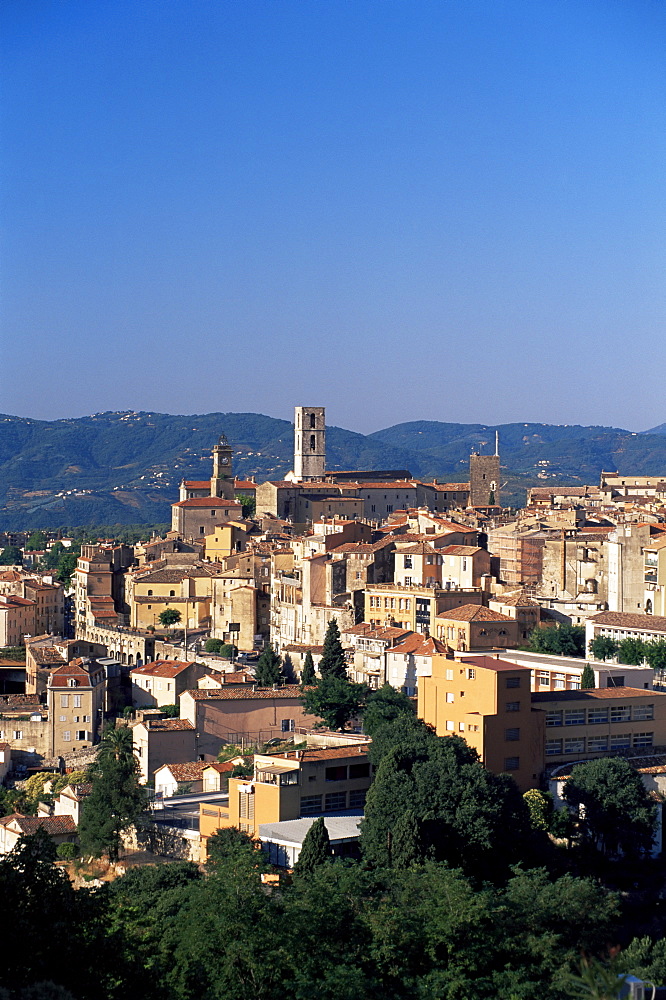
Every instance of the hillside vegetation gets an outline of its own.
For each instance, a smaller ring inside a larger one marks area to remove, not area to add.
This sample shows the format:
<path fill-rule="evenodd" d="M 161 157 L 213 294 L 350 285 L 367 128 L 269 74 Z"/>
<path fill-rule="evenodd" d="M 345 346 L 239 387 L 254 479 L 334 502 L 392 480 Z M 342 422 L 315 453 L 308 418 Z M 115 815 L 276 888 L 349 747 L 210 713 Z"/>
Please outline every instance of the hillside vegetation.
<path fill-rule="evenodd" d="M 142 412 L 111 412 L 48 422 L 6 415 L 0 417 L 0 529 L 55 527 L 63 525 L 166 523 L 181 478 L 208 478 L 211 466 L 210 451 L 220 434 L 225 433 L 234 449 L 234 471 L 241 477 L 255 476 L 258 482 L 283 476 L 292 466 L 293 430 L 290 422 L 254 413 L 216 413 L 189 416 Z M 527 486 L 550 480 L 562 483 L 597 482 L 601 469 L 637 474 L 666 473 L 666 424 L 651 433 L 638 434 L 615 428 L 522 423 L 497 426 L 414 421 L 364 435 L 334 427 L 327 429 L 328 469 L 407 469 L 418 478 L 466 481 L 470 450 L 493 451 L 496 429 L 499 433 L 504 482 L 503 503 L 522 504 Z"/>

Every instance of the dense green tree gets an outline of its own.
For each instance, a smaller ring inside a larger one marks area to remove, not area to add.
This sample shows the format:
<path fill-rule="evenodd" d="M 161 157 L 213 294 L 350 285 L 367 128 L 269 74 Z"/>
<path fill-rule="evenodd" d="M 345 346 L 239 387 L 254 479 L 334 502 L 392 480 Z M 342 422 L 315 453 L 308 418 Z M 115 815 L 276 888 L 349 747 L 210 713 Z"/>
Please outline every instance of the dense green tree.
<path fill-rule="evenodd" d="M 350 720 L 362 712 L 367 694 L 367 685 L 357 684 L 333 675 L 325 675 L 314 686 L 304 690 L 301 697 L 301 701 L 307 713 L 319 717 L 323 722 L 316 727 L 324 726 L 343 732 Z"/>
<path fill-rule="evenodd" d="M 221 656 L 230 659 L 238 655 L 238 647 L 233 644 L 229 643 L 223 643 L 220 648 L 219 653 Z"/>
<path fill-rule="evenodd" d="M 32 533 L 29 537 L 24 547 L 26 551 L 42 551 L 46 549 L 48 539 L 44 532 L 39 530 Z"/>
<path fill-rule="evenodd" d="M 322 653 L 318 666 L 320 677 L 334 677 L 342 679 L 347 679 L 347 667 L 345 653 L 340 638 L 340 634 L 336 618 L 331 618 L 325 635 Z"/>
<path fill-rule="evenodd" d="M 581 689 L 592 689 L 596 687 L 595 675 L 592 667 L 586 663 L 581 675 Z"/>
<path fill-rule="evenodd" d="M 146 791 L 139 783 L 139 766 L 133 752 L 132 731 L 125 727 L 107 728 L 102 739 L 100 751 L 91 771 L 92 791 L 84 803 L 79 828 L 82 854 L 97 857 L 106 852 L 111 860 L 117 860 L 120 851 L 122 833 L 137 821 L 146 807 L 147 801 Z"/>
<path fill-rule="evenodd" d="M 644 644 L 644 655 L 647 662 L 652 669 L 656 671 L 666 671 L 666 641 L 662 640 L 658 640 Z"/>
<path fill-rule="evenodd" d="M 618 971 L 626 972 L 657 984 L 666 984 L 666 938 L 662 937 L 657 939 L 647 936 L 632 939 L 628 946 L 621 951 L 617 959 Z"/>
<path fill-rule="evenodd" d="M 423 854 L 421 826 L 414 812 L 409 809 L 399 816 L 390 835 L 390 866 L 397 868 L 406 868 L 423 860 Z"/>
<path fill-rule="evenodd" d="M 585 630 L 583 626 L 576 626 L 561 624 L 555 626 L 537 627 L 529 635 L 529 647 L 531 651 L 555 655 L 575 657 L 585 657 Z"/>
<path fill-rule="evenodd" d="M 236 498 L 237 501 L 241 503 L 242 509 L 242 516 L 245 518 L 254 518 L 256 511 L 256 501 L 254 497 L 247 495 L 239 494 Z"/>
<path fill-rule="evenodd" d="M 529 789 L 524 793 L 523 798 L 529 810 L 530 822 L 534 830 L 549 831 L 553 814 L 553 798 L 551 794 L 537 789 Z"/>
<path fill-rule="evenodd" d="M 282 677 L 281 668 L 281 658 L 275 651 L 270 641 L 265 647 L 256 663 L 255 672 L 255 677 L 258 684 L 263 687 L 271 687 L 279 683 Z"/>
<path fill-rule="evenodd" d="M 158 619 L 161 625 L 166 628 L 169 628 L 181 622 L 182 618 L 181 612 L 179 610 L 172 608 L 167 608 L 158 615 Z"/>
<path fill-rule="evenodd" d="M 397 743 L 384 754 L 367 797 L 364 818 L 361 825 L 361 847 L 365 858 L 374 865 L 386 866 L 392 864 L 391 839 L 398 820 L 407 810 L 412 811 L 419 825 L 422 848 L 427 855 L 456 866 L 477 878 L 497 878 L 506 874 L 509 866 L 527 853 L 530 837 L 529 813 L 515 783 L 506 775 L 496 775 L 480 766 L 474 751 L 459 737 L 436 737 L 426 731 Z"/>
<path fill-rule="evenodd" d="M 205 648 L 205 652 L 213 654 L 219 654 L 221 649 L 224 644 L 222 640 L 215 638 L 209 638 L 205 643 L 204 650 Z"/>
<path fill-rule="evenodd" d="M 295 670 L 293 662 L 289 653 L 288 652 L 283 656 L 282 669 L 282 673 L 287 684 L 293 684 L 297 682 Z"/>
<path fill-rule="evenodd" d="M 403 693 L 397 690 L 391 685 L 386 683 L 379 689 L 368 694 L 363 714 L 363 727 L 366 734 L 373 737 L 382 726 L 403 716 L 414 717 L 415 711 L 413 702 Z"/>
<path fill-rule="evenodd" d="M 595 636 L 589 643 L 589 652 L 595 660 L 604 661 L 611 659 L 616 655 L 618 646 L 617 642 L 608 636 Z"/>
<path fill-rule="evenodd" d="M 638 773 L 622 758 L 604 758 L 585 762 L 575 766 L 563 789 L 563 799 L 577 812 L 579 832 L 583 841 L 610 855 L 639 855 L 651 848 L 655 828 L 656 810 Z"/>
<path fill-rule="evenodd" d="M 644 662 L 646 655 L 646 643 L 639 638 L 628 637 L 618 642 L 617 653 L 618 662 L 623 664 L 639 666 Z"/>
<path fill-rule="evenodd" d="M 0 554 L 0 565 L 13 565 L 22 566 L 22 554 L 20 549 L 16 546 L 6 546 Z"/>
<path fill-rule="evenodd" d="M 180 718 L 180 706 L 177 704 L 173 704 L 169 705 L 160 705 L 160 711 L 164 714 L 166 718 Z"/>
<path fill-rule="evenodd" d="M 294 873 L 298 875 L 310 875 L 315 868 L 331 859 L 331 848 L 329 835 L 325 823 L 324 817 L 318 817 L 313 823 L 305 836 L 299 856 L 294 868 Z"/>
<path fill-rule="evenodd" d="M 313 658 L 310 650 L 308 650 L 305 657 L 301 675 L 301 684 L 304 686 L 308 686 L 315 683 L 316 678 Z"/>

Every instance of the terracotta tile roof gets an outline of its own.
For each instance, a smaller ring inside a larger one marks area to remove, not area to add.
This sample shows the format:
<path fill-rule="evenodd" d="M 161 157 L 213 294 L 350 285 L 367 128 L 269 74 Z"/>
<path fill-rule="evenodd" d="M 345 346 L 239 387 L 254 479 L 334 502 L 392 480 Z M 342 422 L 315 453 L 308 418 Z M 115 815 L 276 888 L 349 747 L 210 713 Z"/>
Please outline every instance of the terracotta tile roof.
<path fill-rule="evenodd" d="M 169 678 L 174 678 L 194 664 L 196 661 L 157 660 L 132 669 L 129 675 L 151 676 Z"/>
<path fill-rule="evenodd" d="M 17 826 L 24 835 L 33 835 L 38 829 L 42 828 L 51 836 L 65 835 L 76 833 L 76 826 L 72 817 L 68 816 L 28 817 L 15 813 L 0 820 L 3 826 Z"/>
<path fill-rule="evenodd" d="M 180 763 L 166 764 L 156 769 L 155 774 L 168 769 L 174 779 L 179 782 L 185 781 L 202 780 L 204 768 L 208 766 L 206 762 L 202 761 Z"/>
<path fill-rule="evenodd" d="M 248 489 L 255 490 L 258 484 L 251 480 L 245 480 L 235 479 L 234 486 L 238 489 Z"/>
<path fill-rule="evenodd" d="M 284 646 L 283 648 L 285 652 L 294 652 L 303 653 L 312 652 L 310 653 L 321 655 L 323 651 L 323 645 L 316 645 L 292 643 Z"/>
<path fill-rule="evenodd" d="M 469 556 L 479 552 L 484 551 L 480 546 L 456 545 L 449 545 L 439 550 L 441 554 Z"/>
<path fill-rule="evenodd" d="M 465 483 L 447 483 L 443 484 L 439 483 L 431 484 L 423 484 L 432 486 L 436 491 L 447 492 L 468 492 L 470 488 L 469 482 Z"/>
<path fill-rule="evenodd" d="M 225 762 L 204 762 L 204 770 L 211 768 L 219 773 L 226 773 L 231 771 L 236 765 L 231 761 L 227 761 Z"/>
<path fill-rule="evenodd" d="M 195 727 L 187 719 L 152 719 L 148 718 L 143 720 L 143 725 L 151 731 L 181 731 L 194 730 Z"/>
<path fill-rule="evenodd" d="M 210 480 L 196 481 L 191 481 L 183 480 L 183 486 L 187 488 L 196 489 L 210 489 Z"/>
<path fill-rule="evenodd" d="M 368 638 L 385 639 L 390 640 L 408 636 L 412 631 L 408 629 L 404 629 L 392 626 L 382 627 L 377 627 L 367 623 L 361 623 L 341 630 L 341 634 Z"/>
<path fill-rule="evenodd" d="M 78 681 L 77 686 L 91 686 L 93 679 L 92 675 L 100 672 L 101 668 L 93 664 L 89 666 L 83 664 L 81 659 L 77 658 L 56 668 L 52 673 L 49 685 L 53 687 L 68 687 L 70 679 Z"/>
<path fill-rule="evenodd" d="M 190 694 L 195 701 L 234 700 L 285 699 L 300 699 L 303 689 L 298 685 L 286 685 L 279 688 L 259 688 L 253 689 L 242 687 L 230 687 L 217 690 L 189 690 L 185 693 Z"/>
<path fill-rule="evenodd" d="M 12 709 L 31 708 L 37 709 L 42 708 L 38 695 L 34 694 L 10 694 L 8 695 L 0 695 L 0 707 Z"/>
<path fill-rule="evenodd" d="M 628 687 L 609 687 L 605 688 L 543 692 L 534 692 L 531 696 L 533 702 L 579 701 L 607 699 L 623 700 L 629 698 L 645 697 L 654 698 L 666 697 L 666 692 Z"/>
<path fill-rule="evenodd" d="M 514 619 L 485 607 L 480 605 L 468 604 L 442 612 L 435 617 L 438 619 L 444 620 L 467 621 L 490 621 L 513 622 Z"/>
<path fill-rule="evenodd" d="M 355 758 L 365 756 L 370 744 L 369 738 L 366 742 L 339 747 L 311 748 L 300 751 L 291 751 L 281 752 L 273 755 L 269 754 L 255 755 L 255 763 L 258 771 L 274 762 L 282 760 L 299 760 L 306 763 L 338 759 Z M 262 758 L 270 758 L 270 762 Z"/>
<path fill-rule="evenodd" d="M 198 497 L 174 503 L 171 507 L 188 508 L 202 508 L 209 507 L 216 508 L 224 507 L 241 509 L 242 505 L 234 500 L 227 500 L 223 498 L 209 496 L 205 497 Z"/>
<path fill-rule="evenodd" d="M 424 656 L 441 655 L 445 655 L 447 651 L 447 645 L 433 637 L 426 638 L 422 635 L 418 633 L 414 633 L 392 648 L 391 653 L 418 655 Z"/>
<path fill-rule="evenodd" d="M 539 607 L 538 602 L 529 597 L 525 593 L 516 594 L 498 595 L 491 598 L 492 602 L 511 607 Z"/>
<path fill-rule="evenodd" d="M 605 611 L 589 617 L 587 620 L 595 624 L 621 628 L 639 629 L 645 631 L 666 632 L 666 617 L 657 616 L 627 612 L 619 612 Z"/>
<path fill-rule="evenodd" d="M 31 607 L 36 607 L 36 602 L 28 599 L 10 595 L 0 595 L 0 610 L 3 606 L 8 608 Z"/>

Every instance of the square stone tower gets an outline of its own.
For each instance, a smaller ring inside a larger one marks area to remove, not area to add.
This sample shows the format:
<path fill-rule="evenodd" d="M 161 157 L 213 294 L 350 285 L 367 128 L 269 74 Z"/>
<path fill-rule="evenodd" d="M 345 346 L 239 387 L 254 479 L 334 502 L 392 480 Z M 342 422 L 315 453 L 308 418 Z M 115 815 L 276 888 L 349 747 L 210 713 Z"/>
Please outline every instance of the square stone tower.
<path fill-rule="evenodd" d="M 294 445 L 294 481 L 307 481 L 324 479 L 326 458 L 325 451 L 325 407 L 308 407 L 296 406 L 295 410 L 294 429 L 295 436 Z"/>
<path fill-rule="evenodd" d="M 469 505 L 475 507 L 494 505 L 500 505 L 500 458 L 497 452 L 492 455 L 482 455 L 476 452 L 471 453 L 469 463 L 470 486 Z"/>

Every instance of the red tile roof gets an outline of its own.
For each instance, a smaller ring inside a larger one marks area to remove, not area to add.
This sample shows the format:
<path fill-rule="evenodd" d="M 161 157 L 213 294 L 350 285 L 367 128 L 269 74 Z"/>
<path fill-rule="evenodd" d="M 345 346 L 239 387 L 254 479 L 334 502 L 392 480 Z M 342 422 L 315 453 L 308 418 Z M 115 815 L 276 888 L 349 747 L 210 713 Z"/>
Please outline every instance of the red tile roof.
<path fill-rule="evenodd" d="M 418 633 L 414 633 L 392 648 L 391 653 L 418 655 L 424 656 L 441 655 L 445 655 L 447 651 L 447 645 L 433 637 L 426 637 Z"/>
<path fill-rule="evenodd" d="M 438 619 L 444 620 L 467 621 L 490 621 L 513 622 L 514 619 L 485 607 L 480 605 L 467 604 L 447 611 L 443 611 L 435 617 Z"/>
<path fill-rule="evenodd" d="M 595 624 L 604 625 L 621 628 L 639 629 L 645 631 L 666 632 L 666 617 L 657 616 L 627 612 L 617 612 L 607 611 L 590 616 L 587 620 Z"/>
<path fill-rule="evenodd" d="M 195 727 L 188 720 L 182 719 L 157 719 L 145 718 L 142 723 L 151 731 L 179 731 L 194 730 Z"/>
<path fill-rule="evenodd" d="M 303 690 L 299 685 L 287 685 L 276 689 L 270 688 L 259 688 L 253 689 L 242 687 L 230 687 L 217 690 L 189 690 L 185 693 L 191 695 L 193 699 L 198 701 L 233 700 L 285 699 L 297 699 L 301 697 Z"/>
<path fill-rule="evenodd" d="M 196 761 L 192 762 L 165 764 L 155 770 L 155 774 L 161 771 L 168 769 L 175 780 L 179 782 L 184 781 L 188 781 L 201 780 L 203 776 L 203 771 L 205 767 L 210 766 L 204 761 Z"/>
<path fill-rule="evenodd" d="M 224 507 L 235 508 L 240 510 L 243 506 L 235 500 L 227 500 L 223 498 L 209 496 L 207 497 L 198 497 L 174 503 L 170 506 L 174 507 L 187 508 Z"/>
<path fill-rule="evenodd" d="M 136 674 L 144 676 L 174 678 L 194 664 L 197 661 L 183 661 L 171 660 L 163 661 L 157 660 L 143 665 L 139 667 L 134 667 L 130 672 L 131 675 Z"/>

